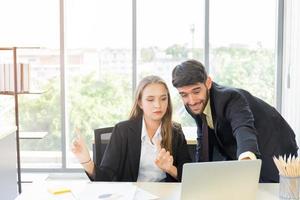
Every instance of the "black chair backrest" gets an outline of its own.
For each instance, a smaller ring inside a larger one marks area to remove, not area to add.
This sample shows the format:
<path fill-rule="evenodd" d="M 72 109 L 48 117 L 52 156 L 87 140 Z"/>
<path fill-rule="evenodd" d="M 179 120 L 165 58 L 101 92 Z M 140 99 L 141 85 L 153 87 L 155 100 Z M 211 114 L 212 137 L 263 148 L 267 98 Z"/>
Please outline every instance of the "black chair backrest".
<path fill-rule="evenodd" d="M 98 166 L 99 166 L 102 160 L 107 144 L 108 144 L 112 133 L 113 127 L 105 127 L 107 128 L 102 128 L 94 129 L 94 142 L 93 153 L 93 157 L 94 163 Z"/>

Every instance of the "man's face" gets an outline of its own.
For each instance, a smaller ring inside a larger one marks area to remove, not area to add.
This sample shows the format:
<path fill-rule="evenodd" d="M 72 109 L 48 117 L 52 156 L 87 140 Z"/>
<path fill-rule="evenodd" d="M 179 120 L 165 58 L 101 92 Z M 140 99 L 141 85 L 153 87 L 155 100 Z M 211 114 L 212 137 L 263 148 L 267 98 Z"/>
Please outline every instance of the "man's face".
<path fill-rule="evenodd" d="M 211 87 L 212 82 L 209 76 L 204 84 L 199 82 L 194 84 L 181 87 L 177 88 L 178 91 L 181 96 L 184 103 L 194 114 L 201 114 L 203 111 L 208 101 L 209 95 L 209 91 Z"/>

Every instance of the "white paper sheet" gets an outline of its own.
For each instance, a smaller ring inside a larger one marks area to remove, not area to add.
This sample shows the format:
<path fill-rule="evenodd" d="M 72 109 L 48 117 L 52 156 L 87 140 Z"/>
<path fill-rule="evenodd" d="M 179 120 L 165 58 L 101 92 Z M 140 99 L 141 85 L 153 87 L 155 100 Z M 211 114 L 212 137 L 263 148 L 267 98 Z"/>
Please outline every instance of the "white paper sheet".
<path fill-rule="evenodd" d="M 82 192 L 75 196 L 80 200 L 87 200 L 85 199 L 92 200 L 132 200 L 134 199 L 137 187 L 131 183 L 109 183 L 107 182 L 103 183 L 99 182 L 99 183 L 96 182 L 92 183 L 88 183 L 82 191 Z"/>
<path fill-rule="evenodd" d="M 147 200 L 152 200 L 159 199 L 159 197 L 152 194 L 140 188 L 137 188 L 136 191 L 134 198 L 134 200 L 142 200 L 140 199 Z"/>

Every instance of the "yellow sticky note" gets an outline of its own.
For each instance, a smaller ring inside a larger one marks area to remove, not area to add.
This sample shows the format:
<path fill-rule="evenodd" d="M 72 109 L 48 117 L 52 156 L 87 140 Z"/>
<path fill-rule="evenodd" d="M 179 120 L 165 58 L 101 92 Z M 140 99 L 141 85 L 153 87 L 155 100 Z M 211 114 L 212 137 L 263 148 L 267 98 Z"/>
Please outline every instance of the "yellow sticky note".
<path fill-rule="evenodd" d="M 53 194 L 55 195 L 65 193 L 70 192 L 72 191 L 68 188 L 62 187 L 58 187 L 60 188 L 49 188 L 48 191 Z"/>

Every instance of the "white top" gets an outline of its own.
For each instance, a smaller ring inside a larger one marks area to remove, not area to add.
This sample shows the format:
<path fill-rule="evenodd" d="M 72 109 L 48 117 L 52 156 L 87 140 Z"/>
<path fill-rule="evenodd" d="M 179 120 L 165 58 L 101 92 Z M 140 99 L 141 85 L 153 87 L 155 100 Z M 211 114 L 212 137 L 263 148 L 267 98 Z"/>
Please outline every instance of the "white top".
<path fill-rule="evenodd" d="M 158 152 L 157 147 L 156 145 L 157 141 L 161 141 L 162 138 L 161 133 L 161 125 L 159 126 L 151 141 L 148 135 L 145 123 L 143 118 L 142 128 L 141 139 L 141 148 L 140 161 L 139 172 L 137 181 L 150 182 L 157 182 L 165 178 L 166 178 L 166 174 L 155 164 L 155 160 L 157 156 Z"/>

